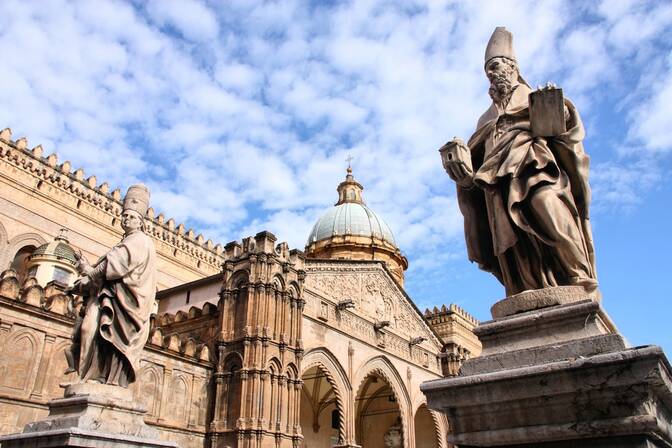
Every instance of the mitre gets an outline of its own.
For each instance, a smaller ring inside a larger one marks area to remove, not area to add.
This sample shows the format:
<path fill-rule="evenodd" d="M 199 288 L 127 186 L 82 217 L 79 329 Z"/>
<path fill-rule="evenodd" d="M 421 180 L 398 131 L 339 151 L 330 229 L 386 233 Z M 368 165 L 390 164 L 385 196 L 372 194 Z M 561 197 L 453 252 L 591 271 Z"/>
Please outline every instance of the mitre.
<path fill-rule="evenodd" d="M 499 57 L 506 58 L 513 61 L 518 64 L 513 46 L 513 35 L 504 27 L 496 27 L 487 45 L 485 53 L 485 62 L 484 67 L 492 58 Z M 519 82 L 530 87 L 529 85 L 518 71 L 518 78 Z"/>
<path fill-rule="evenodd" d="M 134 184 L 128 188 L 127 194 L 124 198 L 123 205 L 123 210 L 132 210 L 137 212 L 143 217 L 145 217 L 149 206 L 150 191 L 144 184 Z"/>
<path fill-rule="evenodd" d="M 513 35 L 504 27 L 496 27 L 487 45 L 485 53 L 485 65 L 491 59 L 497 57 L 503 57 L 517 62 L 513 46 Z"/>

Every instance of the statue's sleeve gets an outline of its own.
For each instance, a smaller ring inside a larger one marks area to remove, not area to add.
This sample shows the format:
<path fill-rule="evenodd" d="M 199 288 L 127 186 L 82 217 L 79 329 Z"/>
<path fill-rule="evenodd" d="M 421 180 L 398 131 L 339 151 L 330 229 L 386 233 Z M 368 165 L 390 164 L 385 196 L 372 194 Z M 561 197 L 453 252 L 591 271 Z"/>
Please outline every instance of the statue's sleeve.
<path fill-rule="evenodd" d="M 145 251 L 143 245 L 139 243 L 136 239 L 132 238 L 125 238 L 116 246 L 110 250 L 106 256 L 107 260 L 106 278 L 109 280 L 116 280 L 127 276 L 140 266 L 143 265 L 143 261 L 147 257 L 143 256 Z"/>
<path fill-rule="evenodd" d="M 585 130 L 578 111 L 569 99 L 565 99 L 565 104 L 569 110 L 570 118 L 567 124 L 567 132 L 556 137 L 549 138 L 548 142 L 551 149 L 554 153 L 557 161 L 560 167 L 569 177 L 573 197 L 580 214 L 585 219 L 589 219 L 589 206 L 591 198 L 590 187 L 588 181 L 589 168 L 590 160 L 583 147 L 582 141 L 585 135 Z"/>

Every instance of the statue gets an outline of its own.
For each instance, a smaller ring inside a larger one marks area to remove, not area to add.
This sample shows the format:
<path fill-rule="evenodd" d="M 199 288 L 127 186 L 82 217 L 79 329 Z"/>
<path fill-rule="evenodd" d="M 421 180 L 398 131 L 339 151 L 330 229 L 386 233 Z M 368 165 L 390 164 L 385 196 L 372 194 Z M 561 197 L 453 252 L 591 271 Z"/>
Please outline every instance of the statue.
<path fill-rule="evenodd" d="M 152 239 L 144 233 L 144 220 L 149 204 L 149 191 L 146 186 L 139 184 L 130 187 L 124 199 L 121 219 L 124 235 L 121 241 L 92 266 L 80 253 L 78 269 L 81 275 L 74 283 L 72 290 L 83 296 L 83 306 L 73 332 L 73 343 L 66 355 L 68 366 L 66 373 L 77 372 L 80 382 L 89 382 L 126 387 L 135 380 L 141 353 L 148 338 L 150 326 L 149 319 L 155 302 L 156 284 L 156 255 Z"/>
<path fill-rule="evenodd" d="M 403 445 L 403 440 L 401 422 L 399 417 L 392 426 L 387 431 L 384 436 L 384 448 L 401 448 Z"/>
<path fill-rule="evenodd" d="M 507 296 L 530 290 L 569 285 L 583 286 L 589 294 L 597 289 L 593 244 L 589 219 L 590 188 L 588 182 L 589 159 L 582 146 L 585 131 L 577 110 L 571 102 L 563 99 L 561 90 L 552 87 L 534 92 L 521 76 L 513 48 L 513 35 L 502 27 L 497 27 L 488 43 L 485 54 L 485 73 L 490 82 L 491 106 L 479 119 L 475 132 L 466 145 L 457 138 L 440 148 L 444 168 L 456 183 L 459 206 L 464 217 L 465 235 L 469 259 L 497 277 L 505 287 Z M 554 103 L 558 109 L 543 106 Z"/>

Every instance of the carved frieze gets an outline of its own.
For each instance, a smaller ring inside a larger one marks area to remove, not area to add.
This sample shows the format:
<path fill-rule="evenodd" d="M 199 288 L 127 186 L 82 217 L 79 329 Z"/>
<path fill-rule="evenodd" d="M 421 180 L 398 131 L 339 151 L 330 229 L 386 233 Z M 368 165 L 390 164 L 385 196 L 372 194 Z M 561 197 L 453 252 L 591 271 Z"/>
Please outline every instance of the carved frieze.
<path fill-rule="evenodd" d="M 390 321 L 390 326 L 386 329 L 406 338 L 422 335 L 433 342 L 436 338 L 422 318 L 420 318 L 399 288 L 379 266 L 363 267 L 354 263 L 350 265 L 343 263 L 333 264 L 325 262 L 321 263 L 310 262 L 307 267 L 306 290 L 311 291 L 335 304 L 349 299 L 353 301 L 356 306 L 347 310 L 372 322 L 379 321 Z M 321 302 L 310 304 L 310 309 L 321 308 Z"/>
<path fill-rule="evenodd" d="M 433 369 L 438 368 L 433 361 L 440 348 L 440 342 L 424 321 L 413 308 L 404 294 L 381 267 L 361 264 L 319 262 L 310 261 L 307 265 L 307 272 L 304 297 L 307 303 L 304 314 L 322 320 L 325 325 L 333 326 L 358 339 L 365 341 L 399 357 Z M 427 342 L 421 345 L 411 345 L 408 341 L 418 336 L 424 336 Z M 387 321 L 391 324 L 386 326 L 382 332 L 374 330 L 374 323 Z M 337 309 L 337 304 L 351 300 L 354 305 Z"/>

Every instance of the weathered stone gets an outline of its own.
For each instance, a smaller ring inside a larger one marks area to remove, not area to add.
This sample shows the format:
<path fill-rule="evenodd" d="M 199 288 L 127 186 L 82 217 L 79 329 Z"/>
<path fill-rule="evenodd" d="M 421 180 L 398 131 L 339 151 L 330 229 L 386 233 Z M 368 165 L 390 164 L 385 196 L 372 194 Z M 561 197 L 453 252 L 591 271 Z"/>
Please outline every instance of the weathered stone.
<path fill-rule="evenodd" d="M 587 299 L 583 302 L 547 308 L 486 322 L 475 330 L 483 342 L 483 356 L 465 361 L 458 377 L 425 383 L 421 388 L 427 395 L 429 407 L 445 412 L 454 431 L 448 438 L 461 447 L 513 447 L 523 443 L 538 446 L 591 446 L 593 437 L 601 440 L 594 446 L 671 447 L 672 388 L 670 366 L 661 349 L 654 346 L 629 348 L 598 303 Z"/>
<path fill-rule="evenodd" d="M 114 447 L 177 447 L 175 443 L 159 441 L 159 431 L 146 425 L 143 419 L 147 409 L 133 401 L 132 392 L 126 388 L 101 384 L 77 384 L 66 387 L 65 398 L 50 400 L 49 405 L 49 416 L 45 419 L 27 424 L 22 434 L 15 434 L 0 438 L 3 448 L 35 447 Z"/>
<path fill-rule="evenodd" d="M 482 323 L 474 331 L 484 346 L 480 356 L 489 356 L 497 353 L 512 352 L 523 349 L 563 343 L 585 338 L 615 333 L 616 329 L 611 320 L 597 302 L 587 300 L 578 303 L 547 308 L 511 316 Z"/>
<path fill-rule="evenodd" d="M 503 299 L 495 303 L 491 308 L 491 313 L 494 318 L 505 317 L 524 312 L 545 308 L 552 306 L 568 304 L 588 300 L 600 301 L 600 295 L 599 290 L 596 290 L 591 293 L 587 293 L 585 287 L 575 286 L 560 286 L 526 291 Z"/>

